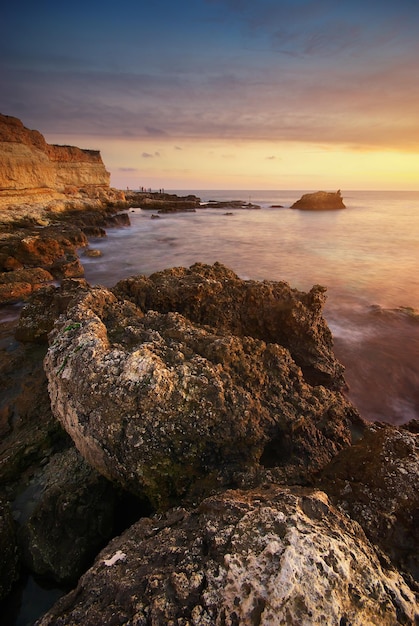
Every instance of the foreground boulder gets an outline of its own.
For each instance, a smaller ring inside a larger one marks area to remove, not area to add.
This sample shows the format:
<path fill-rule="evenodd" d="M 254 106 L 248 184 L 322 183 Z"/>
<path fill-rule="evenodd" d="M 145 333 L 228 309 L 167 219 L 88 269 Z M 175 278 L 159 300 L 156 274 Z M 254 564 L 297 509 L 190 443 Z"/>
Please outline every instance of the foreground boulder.
<path fill-rule="evenodd" d="M 292 209 L 309 210 L 337 210 L 346 208 L 343 202 L 340 190 L 335 193 L 321 191 L 313 193 L 305 194 L 291 206 Z"/>
<path fill-rule="evenodd" d="M 325 470 L 319 483 L 337 505 L 343 508 L 351 517 L 359 522 L 369 539 L 386 553 L 397 567 L 408 573 L 419 583 L 419 434 L 402 427 L 398 428 L 378 424 L 358 442 L 350 448 L 339 453 Z"/>
<path fill-rule="evenodd" d="M 332 335 L 322 315 L 323 308 L 326 298 L 324 286 L 316 285 L 307 293 L 292 289 L 287 282 L 242 280 L 231 270 L 219 263 L 212 265 L 197 263 L 189 268 L 178 267 L 155 273 L 149 277 L 137 276 L 120 281 L 113 291 L 118 296 L 132 301 L 144 311 L 156 310 L 162 313 L 177 311 L 194 323 L 208 325 L 220 334 L 232 334 L 240 337 L 250 336 L 268 343 L 278 343 L 290 351 L 293 359 L 301 368 L 307 381 L 311 384 L 320 384 L 337 389 L 344 387 L 343 367 L 334 357 Z"/>
<path fill-rule="evenodd" d="M 39 626 L 81 624 L 92 626 L 99 624 L 178 625 L 188 626 L 249 625 L 278 626 L 282 624 L 337 624 L 350 626 L 412 624 L 419 618 L 416 598 L 399 574 L 393 568 L 383 569 L 375 552 L 359 525 L 340 513 L 330 505 L 324 493 L 271 486 L 265 489 L 249 491 L 231 491 L 206 500 L 195 510 L 175 509 L 162 517 L 144 518 L 110 543 L 97 558 L 93 566 L 80 580 L 76 589 L 62 599 L 38 622 Z"/>
<path fill-rule="evenodd" d="M 276 480 L 306 483 L 343 448 L 351 443 L 353 430 L 366 428 L 357 412 L 340 393 L 321 386 L 309 386 L 287 348 L 252 337 L 244 315 L 240 327 L 249 330 L 247 336 L 237 336 L 242 305 L 239 296 L 234 318 L 234 301 L 226 308 L 221 331 L 210 323 L 217 318 L 214 295 L 201 303 L 201 325 L 176 312 L 164 313 L 143 310 L 103 288 L 95 288 L 82 295 L 59 319 L 50 337 L 50 345 L 44 364 L 48 379 L 52 410 L 89 463 L 105 476 L 138 496 L 146 497 L 160 510 L 184 502 L 195 502 L 216 490 L 241 483 L 265 468 Z M 175 292 L 178 282 L 168 270 L 165 288 L 169 297 Z M 304 320 L 303 335 L 309 324 L 301 313 L 302 305 L 293 308 L 285 297 L 291 320 L 299 313 Z M 195 277 L 195 289 L 198 296 L 208 290 L 208 283 Z M 263 314 L 258 321 L 255 312 L 253 322 L 257 334 L 265 332 Z M 282 311 L 279 297 L 275 306 L 266 317 L 274 325 L 276 311 Z M 221 303 L 227 302 L 220 281 L 213 281 Z M 262 298 L 254 305 L 263 312 L 265 304 Z M 165 297 L 161 279 L 160 295 L 164 303 Z M 263 284 L 268 292 L 271 284 Z M 209 306 L 205 317 L 205 301 Z"/>

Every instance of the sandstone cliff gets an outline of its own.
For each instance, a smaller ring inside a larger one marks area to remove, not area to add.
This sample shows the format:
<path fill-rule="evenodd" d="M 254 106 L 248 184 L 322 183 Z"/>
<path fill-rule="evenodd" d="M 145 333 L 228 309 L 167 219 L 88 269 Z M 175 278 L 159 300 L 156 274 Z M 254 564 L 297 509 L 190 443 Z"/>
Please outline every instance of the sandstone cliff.
<path fill-rule="evenodd" d="M 110 175 L 106 170 L 98 150 L 85 150 L 71 146 L 49 145 L 39 131 L 27 129 L 19 119 L 0 114 L 0 206 L 8 205 L 13 206 L 29 201 L 59 198 L 63 194 L 74 194 L 75 190 L 82 188 L 88 193 L 103 189 L 109 189 Z"/>

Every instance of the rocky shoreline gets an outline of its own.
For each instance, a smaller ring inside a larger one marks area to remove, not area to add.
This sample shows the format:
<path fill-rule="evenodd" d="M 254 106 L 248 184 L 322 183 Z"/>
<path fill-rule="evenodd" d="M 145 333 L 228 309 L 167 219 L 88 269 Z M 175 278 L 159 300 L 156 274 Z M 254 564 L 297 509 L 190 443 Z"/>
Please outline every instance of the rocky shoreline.
<path fill-rule="evenodd" d="M 419 568 L 417 527 L 419 498 L 416 488 L 419 468 L 417 421 L 401 427 L 365 423 L 344 396 L 343 368 L 334 358 L 332 337 L 322 314 L 326 290 L 317 286 L 303 294 L 283 283 L 244 281 L 222 265 L 206 266 L 198 263 L 190 268 L 177 268 L 121 281 L 111 290 L 90 287 L 81 276 L 54 276 L 62 284 L 49 284 L 32 293 L 11 339 L 5 324 L 1 366 L 2 408 L 0 462 L 2 568 L 0 572 L 0 594 L 6 599 L 14 582 L 29 571 L 41 581 L 73 590 L 39 619 L 39 624 L 111 623 L 168 624 L 264 624 L 287 623 L 416 624 L 418 617 Z M 74 255 L 87 236 L 109 226 L 129 223 L 116 205 L 100 213 L 78 212 L 56 224 L 23 226 L 24 239 L 35 237 L 40 250 L 40 241 L 70 241 Z M 9 253 L 16 258 L 20 242 Z"/>
<path fill-rule="evenodd" d="M 150 275 L 126 278 L 110 289 L 89 286 L 84 279 L 80 253 L 97 254 L 89 245 L 89 237 L 104 237 L 109 227 L 129 227 L 129 208 L 140 207 L 158 218 L 160 214 L 210 208 L 250 210 L 260 208 L 250 203 L 201 203 L 199 197 L 112 190 L 99 152 L 63 146 L 49 146 L 39 132 L 27 130 L 19 120 L 0 115 L 0 139 L 3 162 L 0 202 L 0 306 L 18 307 L 20 315 L 4 316 L 0 331 L 0 594 L 2 623 L 16 623 L 11 600 L 27 577 L 69 593 L 30 616 L 38 624 L 216 626 L 302 624 L 383 625 L 419 624 L 419 424 L 416 420 L 399 427 L 365 422 L 345 396 L 344 369 L 333 353 L 333 338 L 322 313 L 327 289 L 316 284 L 305 294 L 284 282 L 243 280 L 222 264 L 172 268 Z M 340 195 L 321 192 L 299 206 L 304 209 L 344 208 Z"/>

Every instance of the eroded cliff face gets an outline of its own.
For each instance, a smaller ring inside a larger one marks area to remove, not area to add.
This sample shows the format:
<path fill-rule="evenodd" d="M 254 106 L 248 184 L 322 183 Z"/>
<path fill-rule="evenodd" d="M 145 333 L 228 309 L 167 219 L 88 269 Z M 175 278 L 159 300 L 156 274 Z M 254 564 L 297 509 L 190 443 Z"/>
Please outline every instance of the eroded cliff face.
<path fill-rule="evenodd" d="M 71 146 L 49 145 L 39 131 L 27 129 L 19 119 L 0 114 L 0 198 L 13 205 L 21 203 L 31 197 L 40 195 L 54 197 L 60 194 L 70 194 L 81 187 L 88 191 L 95 191 L 99 188 L 109 189 L 110 175 L 106 170 L 98 150 L 85 150 Z"/>

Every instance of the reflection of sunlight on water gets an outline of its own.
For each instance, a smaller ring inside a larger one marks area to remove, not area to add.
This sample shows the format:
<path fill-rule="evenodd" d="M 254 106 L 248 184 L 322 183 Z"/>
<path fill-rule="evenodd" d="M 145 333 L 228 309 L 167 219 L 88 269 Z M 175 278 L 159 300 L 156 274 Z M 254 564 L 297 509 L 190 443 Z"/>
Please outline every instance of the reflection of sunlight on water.
<path fill-rule="evenodd" d="M 407 420 L 412 415 L 419 415 L 418 378 L 419 331 L 397 316 L 375 315 L 368 309 L 372 303 L 391 308 L 402 306 L 419 308 L 419 251 L 415 234 L 419 229 L 419 194 L 412 195 L 410 208 L 405 204 L 409 196 L 353 192 L 347 203 L 348 210 L 337 212 L 305 212 L 268 208 L 268 202 L 289 206 L 300 194 L 287 198 L 272 194 L 263 204 L 253 191 L 251 200 L 265 207 L 259 211 L 233 211 L 233 216 L 225 216 L 223 210 L 205 209 L 190 214 L 161 215 L 160 219 L 150 219 L 151 213 L 138 209 L 130 213 L 132 228 L 109 230 L 107 239 L 94 243 L 104 254 L 98 259 L 82 259 L 89 283 L 111 286 L 121 279 L 134 274 L 148 274 L 174 266 L 189 266 L 196 262 L 212 263 L 218 261 L 228 266 L 242 278 L 261 280 L 284 280 L 297 289 L 308 291 L 316 282 L 327 287 L 326 318 L 334 336 L 336 354 L 345 366 L 352 399 L 366 418 L 399 420 L 404 406 Z M 224 197 L 238 198 L 224 192 Z"/>

